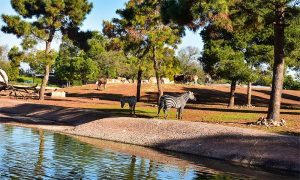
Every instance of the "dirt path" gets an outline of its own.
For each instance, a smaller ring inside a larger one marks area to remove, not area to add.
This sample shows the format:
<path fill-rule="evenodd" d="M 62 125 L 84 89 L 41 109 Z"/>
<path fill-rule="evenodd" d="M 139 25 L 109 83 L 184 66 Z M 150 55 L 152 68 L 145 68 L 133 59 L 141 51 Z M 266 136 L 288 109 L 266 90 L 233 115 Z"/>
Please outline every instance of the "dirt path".
<path fill-rule="evenodd" d="M 221 159 L 243 164 L 295 171 L 300 172 L 300 137 L 279 135 L 279 134 L 268 133 L 256 130 L 243 128 L 226 126 L 215 124 L 211 124 L 200 122 L 185 122 L 173 120 L 164 120 L 140 118 L 122 117 L 114 117 L 112 113 L 108 111 L 101 111 L 89 109 L 69 108 L 47 105 L 36 104 L 13 100 L 8 100 L 4 103 L 0 103 L 0 122 L 9 123 L 16 123 L 27 127 L 40 128 L 77 135 L 97 138 L 107 140 L 150 147 L 167 150 L 204 156 L 212 158 Z"/>

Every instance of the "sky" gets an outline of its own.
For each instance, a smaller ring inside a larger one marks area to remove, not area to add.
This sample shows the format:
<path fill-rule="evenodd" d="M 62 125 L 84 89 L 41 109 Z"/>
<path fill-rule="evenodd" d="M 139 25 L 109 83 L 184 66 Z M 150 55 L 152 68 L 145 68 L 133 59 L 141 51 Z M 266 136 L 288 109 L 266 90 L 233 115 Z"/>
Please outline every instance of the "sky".
<path fill-rule="evenodd" d="M 110 20 L 115 17 L 118 17 L 115 12 L 116 10 L 124 7 L 124 3 L 128 0 L 90 0 L 93 4 L 93 8 L 91 12 L 86 17 L 81 28 L 80 26 L 81 30 L 93 30 L 102 31 L 102 24 L 103 20 Z M 182 38 L 182 43 L 178 45 L 178 49 L 180 49 L 188 46 L 192 46 L 197 47 L 201 50 L 203 49 L 203 43 L 198 31 L 196 33 L 186 30 L 186 36 Z M 10 34 L 6 34 L 0 31 L 0 46 L 7 46 L 8 49 L 15 45 L 20 45 L 21 41 L 14 35 Z M 0 14 L 12 15 L 16 15 L 16 12 L 12 8 L 10 4 L 10 0 L 1 0 Z M 52 44 L 52 48 L 57 50 L 59 46 L 60 42 L 57 38 Z M 4 24 L 4 23 L 1 17 L 0 23 L 1 28 Z M 39 49 L 43 49 L 44 45 L 42 44 L 38 46 Z"/>

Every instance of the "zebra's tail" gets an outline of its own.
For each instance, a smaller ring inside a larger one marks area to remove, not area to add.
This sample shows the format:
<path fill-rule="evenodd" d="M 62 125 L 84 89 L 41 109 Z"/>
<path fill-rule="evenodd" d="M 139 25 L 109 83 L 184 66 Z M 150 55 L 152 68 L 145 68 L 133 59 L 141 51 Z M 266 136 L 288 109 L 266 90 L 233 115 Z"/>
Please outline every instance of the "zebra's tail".
<path fill-rule="evenodd" d="M 162 95 L 159 100 L 158 107 L 162 107 L 164 102 L 164 97 Z"/>
<path fill-rule="evenodd" d="M 164 101 L 162 97 L 159 99 L 158 108 L 157 116 L 159 119 L 159 116 L 160 112 L 164 105 Z"/>

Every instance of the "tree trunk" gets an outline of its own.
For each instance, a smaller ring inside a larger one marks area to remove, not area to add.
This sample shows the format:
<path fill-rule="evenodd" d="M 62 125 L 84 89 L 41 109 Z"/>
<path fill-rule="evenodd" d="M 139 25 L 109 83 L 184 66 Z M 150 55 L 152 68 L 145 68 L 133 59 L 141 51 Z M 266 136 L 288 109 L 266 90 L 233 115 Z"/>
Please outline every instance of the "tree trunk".
<path fill-rule="evenodd" d="M 157 104 L 159 104 L 160 99 L 163 94 L 162 88 L 161 85 L 161 81 L 159 73 L 159 65 L 158 65 L 155 53 L 156 50 L 154 46 L 153 48 L 153 64 L 155 72 L 157 83 L 158 93 Z"/>
<path fill-rule="evenodd" d="M 141 86 L 142 82 L 141 84 L 142 79 L 142 75 L 143 71 L 140 69 L 138 70 L 137 83 L 137 92 L 136 96 L 137 98 L 137 102 L 140 102 L 141 90 Z"/>
<path fill-rule="evenodd" d="M 252 90 L 252 83 L 250 82 L 248 82 L 247 93 L 247 106 L 253 106 L 251 104 Z"/>
<path fill-rule="evenodd" d="M 236 80 L 232 80 L 231 85 L 230 94 L 228 107 L 231 108 L 235 107 L 234 106 L 234 97 L 235 99 L 234 95 L 235 97 L 236 84 Z"/>
<path fill-rule="evenodd" d="M 45 89 L 47 85 L 49 77 L 50 71 L 50 64 L 46 64 L 44 74 L 44 78 L 43 78 L 39 93 L 39 100 L 44 100 L 44 97 Z M 51 41 L 48 40 L 46 43 L 46 47 L 45 54 L 47 55 L 50 51 Z"/>
<path fill-rule="evenodd" d="M 44 70 L 45 74 L 44 72 L 44 77 L 42 81 L 41 87 L 39 93 L 39 100 L 44 100 L 44 97 L 45 89 L 47 85 L 49 77 L 50 70 L 50 66 L 48 63 L 45 67 L 45 72 Z"/>
<path fill-rule="evenodd" d="M 274 34 L 274 64 L 273 71 L 272 88 L 269 105 L 267 119 L 272 120 L 270 119 L 277 121 L 280 119 L 280 108 L 282 91 L 284 74 L 284 11 L 285 7 L 281 5 L 276 5 L 275 15 Z"/>

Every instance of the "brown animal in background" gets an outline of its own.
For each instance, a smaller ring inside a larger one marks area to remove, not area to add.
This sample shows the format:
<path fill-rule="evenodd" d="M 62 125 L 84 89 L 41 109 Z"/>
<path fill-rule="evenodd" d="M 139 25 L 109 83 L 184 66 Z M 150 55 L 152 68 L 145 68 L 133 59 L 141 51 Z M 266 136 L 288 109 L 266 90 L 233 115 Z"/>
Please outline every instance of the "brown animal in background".
<path fill-rule="evenodd" d="M 174 82 L 177 83 L 184 83 L 185 79 L 185 75 L 181 74 L 177 75 L 174 75 Z"/>
<path fill-rule="evenodd" d="M 98 81 L 96 82 L 97 86 L 97 90 L 99 90 L 99 87 L 101 90 L 101 85 L 103 85 L 104 89 L 106 89 L 107 81 L 107 79 L 102 77 L 103 78 L 98 78 Z"/>
<path fill-rule="evenodd" d="M 196 79 L 195 81 L 195 76 L 193 75 L 188 75 L 181 74 L 177 75 L 174 75 L 174 82 L 177 83 L 192 83 L 196 84 L 196 81 L 198 80 L 198 76 L 197 76 L 197 80 Z"/>

